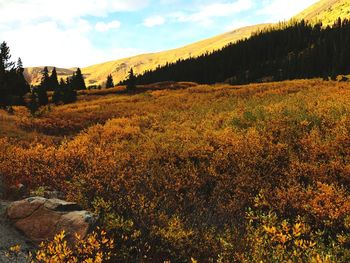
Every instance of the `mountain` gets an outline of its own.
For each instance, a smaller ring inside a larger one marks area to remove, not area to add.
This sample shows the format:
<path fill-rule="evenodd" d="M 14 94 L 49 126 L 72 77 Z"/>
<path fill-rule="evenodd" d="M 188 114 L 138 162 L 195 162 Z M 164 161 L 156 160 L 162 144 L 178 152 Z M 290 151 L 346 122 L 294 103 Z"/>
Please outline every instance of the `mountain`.
<path fill-rule="evenodd" d="M 250 36 L 254 32 L 267 26 L 267 24 L 261 24 L 242 28 L 208 39 L 176 49 L 155 53 L 141 55 L 95 65 L 82 69 L 83 73 L 86 77 L 86 81 L 87 85 L 99 84 L 104 81 L 105 81 L 108 74 L 112 74 L 112 75 L 116 83 L 125 79 L 131 66 L 137 74 L 142 73 L 146 70 L 154 69 L 159 65 L 164 65 L 168 62 L 174 62 L 180 59 L 185 59 L 191 57 L 196 57 L 205 53 L 221 48 L 230 43 Z"/>
<path fill-rule="evenodd" d="M 103 83 L 111 73 L 116 83 L 126 78 L 129 70 L 132 67 L 135 73 L 139 74 L 145 71 L 154 69 L 159 65 L 161 66 L 181 59 L 185 59 L 191 57 L 196 57 L 205 53 L 219 49 L 231 43 L 251 36 L 252 33 L 269 26 L 269 24 L 262 24 L 245 27 L 208 39 L 192 44 L 176 49 L 156 53 L 146 54 L 136 56 L 107 62 L 83 68 L 82 71 L 86 79 L 87 86 L 92 85 L 98 85 Z M 350 17 L 350 0 L 321 0 L 294 17 L 297 20 L 305 19 L 313 22 L 322 21 L 324 25 L 332 24 L 338 17 Z M 32 84 L 37 84 L 40 79 L 40 73 L 43 68 L 27 68 L 26 73 L 28 81 Z M 58 77 L 64 77 L 75 69 L 58 69 Z"/>
<path fill-rule="evenodd" d="M 43 70 L 44 67 L 28 67 L 30 68 L 25 68 L 24 73 L 24 75 L 28 82 L 33 85 L 39 84 L 41 79 L 41 74 Z M 58 78 L 65 78 L 72 75 L 76 70 L 75 68 L 70 69 L 60 68 L 56 68 Z M 51 72 L 53 68 L 53 66 L 48 66 L 49 73 L 50 72 Z"/>
<path fill-rule="evenodd" d="M 251 36 L 252 33 L 264 28 L 270 24 L 261 24 L 259 25 L 249 26 L 234 30 L 230 32 L 192 44 L 176 49 L 156 53 L 144 54 L 136 56 L 103 63 L 87 67 L 82 69 L 83 74 L 84 74 L 87 86 L 103 84 L 109 74 L 112 74 L 115 82 L 118 82 L 125 79 L 131 67 L 133 68 L 135 73 L 138 74 L 142 73 L 146 70 L 155 69 L 158 65 L 162 66 L 169 62 L 169 63 L 177 61 L 179 59 L 185 59 L 191 57 L 196 57 L 205 53 L 210 52 L 223 47 L 231 43 Z M 40 82 L 42 67 L 36 67 L 34 68 L 26 68 L 25 73 L 26 78 L 33 86 Z M 58 78 L 63 77 L 64 79 L 67 75 L 71 75 L 75 69 L 67 69 L 57 68 Z M 49 71 L 51 71 L 52 67 L 48 67 Z"/>
<path fill-rule="evenodd" d="M 343 18 L 350 18 L 350 0 L 321 0 L 300 13 L 293 18 L 299 20 L 304 19 L 313 22 L 317 22 L 321 21 L 325 25 L 332 25 L 336 19 L 340 17 Z"/>
<path fill-rule="evenodd" d="M 306 78 L 321 78 L 336 80 L 339 75 L 346 75 L 350 74 L 350 51 L 349 47 L 350 39 L 350 20 L 342 19 L 330 27 L 321 27 L 317 24 L 307 23 L 301 21 L 281 23 L 268 30 L 261 31 L 248 39 L 241 40 L 209 54 L 205 54 L 201 56 L 175 62 L 137 76 L 136 80 L 137 84 L 148 84 L 166 81 L 187 82 L 194 82 L 204 84 L 211 84 L 224 82 L 236 85 L 257 82 L 264 82 Z M 343 76 L 342 81 L 347 81 L 347 77 Z"/>

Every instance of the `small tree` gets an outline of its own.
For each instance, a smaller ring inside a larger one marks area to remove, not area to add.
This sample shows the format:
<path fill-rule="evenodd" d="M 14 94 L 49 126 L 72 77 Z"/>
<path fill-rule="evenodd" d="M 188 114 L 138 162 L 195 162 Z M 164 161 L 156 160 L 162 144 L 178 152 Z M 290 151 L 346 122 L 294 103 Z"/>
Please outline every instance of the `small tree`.
<path fill-rule="evenodd" d="M 40 84 L 36 91 L 37 93 L 39 105 L 46 105 L 48 104 L 48 100 L 47 91 L 50 83 L 49 72 L 48 74 L 48 69 L 49 68 L 45 67 L 42 73 L 41 83 Z"/>
<path fill-rule="evenodd" d="M 107 88 L 113 88 L 114 87 L 114 83 L 112 75 L 111 74 L 107 76 L 106 87 Z"/>
<path fill-rule="evenodd" d="M 36 114 L 35 113 L 38 109 L 39 108 L 38 101 L 37 93 L 35 89 L 33 89 L 30 96 L 30 100 L 28 106 L 29 109 L 32 115 Z"/>
<path fill-rule="evenodd" d="M 21 58 L 18 58 L 16 70 L 16 76 L 14 80 L 14 91 L 13 89 L 14 97 L 15 95 L 22 104 L 24 101 L 23 96 L 29 92 L 30 92 L 30 86 L 26 80 L 24 76 L 24 69 L 23 64 Z"/>
<path fill-rule="evenodd" d="M 127 82 L 127 90 L 135 90 L 136 88 L 136 78 L 134 74 L 132 67 L 129 72 L 129 74 Z"/>
<path fill-rule="evenodd" d="M 61 77 L 60 82 L 55 89 L 52 97 L 52 102 L 56 104 L 57 104 L 63 100 L 64 93 L 63 93 L 65 85 L 67 84 L 65 82 Z"/>
<path fill-rule="evenodd" d="M 49 85 L 48 90 L 52 90 L 55 91 L 59 86 L 57 74 L 56 68 L 54 67 L 51 74 L 50 78 L 50 82 Z"/>
<path fill-rule="evenodd" d="M 74 89 L 77 90 L 85 90 L 86 88 L 85 81 L 81 71 L 79 67 L 76 72 L 73 75 L 71 79 L 71 83 Z"/>
<path fill-rule="evenodd" d="M 74 87 L 73 84 L 72 80 L 69 78 L 68 77 L 66 82 L 65 84 L 63 80 L 61 81 L 62 89 L 62 101 L 65 103 L 71 103 L 76 101 L 77 99 L 77 92 Z"/>

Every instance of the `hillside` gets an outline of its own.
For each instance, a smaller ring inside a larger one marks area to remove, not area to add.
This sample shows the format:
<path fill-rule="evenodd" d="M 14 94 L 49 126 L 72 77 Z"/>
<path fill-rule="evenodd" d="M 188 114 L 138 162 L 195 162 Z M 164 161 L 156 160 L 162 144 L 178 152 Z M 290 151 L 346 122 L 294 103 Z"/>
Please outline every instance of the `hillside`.
<path fill-rule="evenodd" d="M 24 75 L 27 80 L 29 83 L 34 85 L 39 83 L 41 78 L 41 73 L 43 69 L 43 67 L 28 67 L 30 68 L 25 68 Z M 60 78 L 64 78 L 64 80 L 67 76 L 71 76 L 74 73 L 75 69 L 68 69 L 60 68 L 56 68 L 58 77 Z M 48 66 L 48 70 L 51 72 L 53 68 L 53 66 Z"/>
<path fill-rule="evenodd" d="M 350 56 L 349 44 L 350 40 L 350 23 L 347 19 L 340 24 L 325 28 L 317 25 L 307 24 L 301 21 L 292 23 L 282 23 L 270 30 L 260 32 L 249 38 L 227 46 L 210 54 L 175 62 L 137 76 L 137 84 L 147 84 L 170 80 L 175 81 L 185 81 L 210 84 L 226 82 L 233 84 L 240 84 L 258 82 L 277 81 L 293 79 L 321 77 L 325 79 L 331 78 L 336 79 L 338 75 L 346 75 L 350 73 L 350 68 L 348 63 Z"/>
<path fill-rule="evenodd" d="M 191 57 L 195 57 L 220 48 L 230 43 L 250 36 L 252 32 L 254 32 L 261 28 L 267 26 L 263 24 L 261 25 L 257 25 L 245 27 L 208 39 L 180 48 L 172 50 L 157 53 L 145 54 L 129 58 L 122 59 L 91 66 L 83 69 L 83 72 L 86 77 L 87 85 L 99 84 L 105 80 L 108 74 L 112 74 L 114 80 L 118 82 L 124 79 L 132 66 L 136 74 L 142 73 L 146 70 L 154 69 L 159 65 L 164 65 L 168 62 L 174 62 L 180 59 L 185 59 Z"/>
<path fill-rule="evenodd" d="M 135 73 L 139 74 L 145 71 L 154 69 L 159 65 L 164 65 L 168 62 L 171 63 L 180 59 L 184 59 L 201 55 L 208 51 L 210 52 L 221 48 L 228 44 L 248 37 L 259 29 L 266 27 L 269 24 L 261 24 L 242 28 L 192 44 L 176 49 L 156 53 L 144 54 L 136 56 L 107 62 L 90 66 L 82 69 L 82 71 L 86 78 L 86 82 L 87 86 L 101 84 L 105 81 L 108 74 L 112 74 L 116 83 L 125 79 L 130 68 L 134 68 Z M 338 17 L 350 17 L 350 2 L 347 0 L 321 0 L 294 17 L 296 20 L 305 19 L 311 21 L 322 21 L 324 25 L 332 24 Z M 25 72 L 28 80 L 31 84 L 37 84 L 40 79 L 40 73 L 41 67 L 29 68 Z M 58 73 L 59 77 L 63 77 L 72 72 L 72 69 L 59 69 Z"/>
<path fill-rule="evenodd" d="M 86 78 L 86 82 L 87 86 L 101 84 L 105 81 L 108 74 L 111 74 L 116 82 L 123 80 L 127 75 L 131 67 L 132 67 L 137 74 L 142 73 L 146 70 L 154 69 L 159 65 L 164 65 L 168 62 L 174 62 L 180 59 L 185 59 L 191 57 L 195 57 L 220 48 L 230 43 L 250 36 L 252 32 L 254 32 L 268 25 L 266 24 L 261 24 L 242 28 L 204 40 L 176 49 L 156 53 L 144 54 L 132 57 L 111 61 L 83 68 L 82 71 Z M 33 68 L 27 68 L 25 73 L 28 81 L 33 85 L 38 84 L 40 80 L 42 67 L 37 67 Z M 58 77 L 65 77 L 73 72 L 73 69 L 58 69 Z M 49 70 L 53 69 L 49 66 Z"/>
<path fill-rule="evenodd" d="M 305 19 L 309 21 L 316 22 L 321 21 L 325 25 L 332 25 L 338 17 L 345 18 L 350 18 L 350 0 L 321 0 L 308 8 L 299 14 L 295 16 L 295 19 Z"/>

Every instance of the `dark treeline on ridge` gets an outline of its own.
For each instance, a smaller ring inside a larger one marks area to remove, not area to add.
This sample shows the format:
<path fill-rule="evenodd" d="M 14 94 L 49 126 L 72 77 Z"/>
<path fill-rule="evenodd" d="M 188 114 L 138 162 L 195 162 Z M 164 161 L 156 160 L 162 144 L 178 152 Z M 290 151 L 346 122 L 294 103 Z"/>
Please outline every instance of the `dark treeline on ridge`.
<path fill-rule="evenodd" d="M 346 18 L 342 21 L 339 17 L 332 27 L 323 28 L 321 24 L 311 25 L 304 21 L 288 23 L 282 23 L 275 27 L 258 32 L 248 39 L 242 40 L 211 53 L 207 53 L 201 56 L 171 63 L 151 71 L 147 71 L 137 77 L 137 84 L 146 84 L 164 81 L 190 81 L 209 84 L 226 81 L 232 84 L 241 84 L 253 82 L 276 81 L 290 79 L 321 77 L 335 79 L 337 75 L 350 73 L 350 22 Z"/>
<path fill-rule="evenodd" d="M 17 63 L 11 61 L 10 50 L 6 42 L 2 42 L 0 46 L 0 108 L 15 104 L 23 104 L 24 100 L 23 99 L 24 95 L 30 91 L 30 87 L 25 79 L 23 74 L 24 70 L 22 61 L 19 57 Z"/>
<path fill-rule="evenodd" d="M 83 75 L 79 67 L 76 72 L 65 80 L 58 80 L 56 68 L 52 69 L 51 76 L 47 67 L 43 68 L 40 85 L 31 87 L 26 80 L 24 76 L 24 69 L 22 61 L 19 57 L 17 64 L 11 60 L 10 48 L 5 41 L 0 44 L 0 108 L 10 107 L 14 105 L 27 105 L 33 114 L 40 106 L 44 106 L 50 103 L 48 92 L 52 92 L 52 97 L 51 102 L 56 104 L 61 103 L 69 103 L 74 102 L 77 98 L 77 90 L 85 90 L 86 87 Z M 26 94 L 30 93 L 30 96 L 26 98 Z"/>

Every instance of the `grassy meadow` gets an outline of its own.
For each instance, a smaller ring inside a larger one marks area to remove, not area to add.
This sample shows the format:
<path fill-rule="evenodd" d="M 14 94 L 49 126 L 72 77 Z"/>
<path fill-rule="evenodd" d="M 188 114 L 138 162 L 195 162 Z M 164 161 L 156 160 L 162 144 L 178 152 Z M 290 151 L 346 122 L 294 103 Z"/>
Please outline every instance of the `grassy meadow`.
<path fill-rule="evenodd" d="M 24 107 L 15 107 L 12 114 L 0 110 L 0 176 L 5 178 L 7 185 L 22 183 L 36 194 L 44 187 L 59 190 L 65 193 L 68 200 L 77 202 L 100 215 L 100 225 L 117 241 L 112 262 L 243 262 L 336 262 L 348 262 L 350 254 L 350 83 L 323 81 L 315 79 L 239 86 L 218 85 L 210 86 L 191 83 L 162 83 L 141 87 L 139 93 L 126 94 L 121 86 L 111 90 L 80 91 L 77 103 L 42 108 L 34 118 Z"/>

